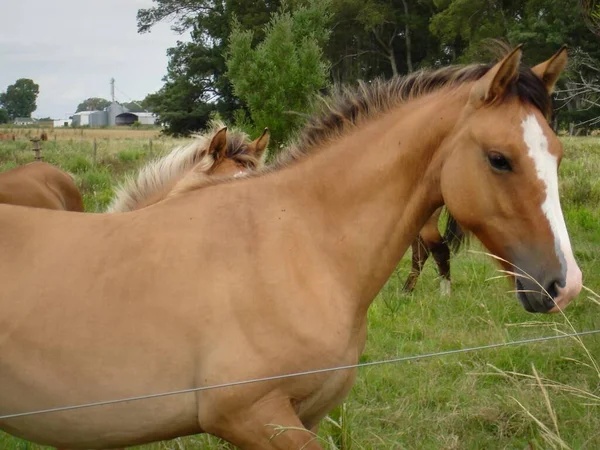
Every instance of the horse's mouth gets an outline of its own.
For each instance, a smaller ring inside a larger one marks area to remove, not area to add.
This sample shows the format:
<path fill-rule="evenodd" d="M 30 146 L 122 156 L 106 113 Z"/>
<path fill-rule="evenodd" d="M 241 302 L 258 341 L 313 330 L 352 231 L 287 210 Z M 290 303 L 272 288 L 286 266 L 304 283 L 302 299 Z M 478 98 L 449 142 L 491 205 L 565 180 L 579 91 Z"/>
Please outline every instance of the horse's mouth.
<path fill-rule="evenodd" d="M 522 305 L 527 312 L 533 313 L 537 312 L 533 307 L 528 297 L 524 291 L 525 289 L 522 283 L 519 279 L 516 279 L 515 282 L 517 292 L 517 296 Z"/>

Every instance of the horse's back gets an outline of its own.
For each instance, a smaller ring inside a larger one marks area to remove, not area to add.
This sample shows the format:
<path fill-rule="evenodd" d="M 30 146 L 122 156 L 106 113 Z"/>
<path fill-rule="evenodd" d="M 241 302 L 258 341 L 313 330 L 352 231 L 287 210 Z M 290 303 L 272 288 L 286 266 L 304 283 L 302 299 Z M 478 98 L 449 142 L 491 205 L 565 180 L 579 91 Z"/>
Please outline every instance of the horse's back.
<path fill-rule="evenodd" d="M 40 208 L 83 212 L 84 211 L 82 196 L 72 177 L 60 169 L 50 164 L 42 162 L 34 162 L 8 171 L 0 174 L 0 203 L 6 203 L 16 205 Z"/>

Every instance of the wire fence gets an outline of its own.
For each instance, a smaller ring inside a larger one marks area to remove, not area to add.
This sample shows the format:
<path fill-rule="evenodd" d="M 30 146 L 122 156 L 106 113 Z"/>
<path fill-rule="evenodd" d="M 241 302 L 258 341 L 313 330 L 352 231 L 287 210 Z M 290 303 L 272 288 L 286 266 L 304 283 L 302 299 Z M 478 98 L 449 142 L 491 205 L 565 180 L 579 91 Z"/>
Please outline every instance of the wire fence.
<path fill-rule="evenodd" d="M 520 345 L 536 343 L 568 338 L 574 338 L 598 334 L 600 333 L 600 329 L 586 331 L 518 340 L 450 350 L 395 358 L 340 366 L 272 376 L 231 382 L 145 395 L 60 407 L 4 415 L 0 415 L 0 420 L 10 419 L 29 416 L 89 408 L 164 397 L 246 385 L 317 374 L 397 363 L 420 360 L 438 357 Z"/>

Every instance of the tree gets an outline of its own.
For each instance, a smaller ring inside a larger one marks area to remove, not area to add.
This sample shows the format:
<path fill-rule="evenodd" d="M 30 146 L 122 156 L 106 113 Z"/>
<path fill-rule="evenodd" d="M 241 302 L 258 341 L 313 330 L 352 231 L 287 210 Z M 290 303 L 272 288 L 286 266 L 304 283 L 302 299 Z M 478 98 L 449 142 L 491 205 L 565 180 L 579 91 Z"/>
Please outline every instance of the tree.
<path fill-rule="evenodd" d="M 145 102 L 153 112 L 157 114 L 159 122 L 166 127 L 166 132 L 176 136 L 189 134 L 191 131 L 206 128 L 212 112 L 214 111 L 214 105 L 203 101 L 199 101 L 203 94 L 202 88 L 200 89 L 184 77 L 178 77 L 177 79 L 169 81 L 155 94 L 151 94 L 146 97 Z"/>
<path fill-rule="evenodd" d="M 131 112 L 145 112 L 147 108 L 143 105 L 144 101 L 136 101 L 135 100 L 121 104 Z"/>
<path fill-rule="evenodd" d="M 21 78 L 17 80 L 13 85 L 9 85 L 5 93 L 0 94 L 0 104 L 6 111 L 11 119 L 18 117 L 30 117 L 37 107 L 36 102 L 39 91 L 39 86 L 30 79 Z"/>
<path fill-rule="evenodd" d="M 90 98 L 86 99 L 77 106 L 76 112 L 102 110 L 110 105 L 111 103 L 110 101 L 103 98 L 99 98 L 93 97 L 95 98 Z"/>
<path fill-rule="evenodd" d="M 185 134 L 205 127 L 211 115 L 217 112 L 226 120 L 233 120 L 233 112 L 243 106 L 234 95 L 230 82 L 225 76 L 226 68 L 224 54 L 231 31 L 232 20 L 235 16 L 241 24 L 257 31 L 256 37 L 260 38 L 262 26 L 269 21 L 270 14 L 279 7 L 279 0 L 260 0 L 249 2 L 234 0 L 155 0 L 156 6 L 138 11 L 138 33 L 149 32 L 156 23 L 169 19 L 174 23 L 173 28 L 180 32 L 191 30 L 191 42 L 179 42 L 177 46 L 168 50 L 169 62 L 163 88 L 148 97 L 149 105 L 158 116 L 160 121 L 167 126 L 166 132 L 172 134 Z"/>
<path fill-rule="evenodd" d="M 584 20 L 588 28 L 594 33 L 600 37 L 600 1 L 596 0 L 579 0 L 579 5 L 581 9 Z"/>
<path fill-rule="evenodd" d="M 10 119 L 10 118 L 7 111 L 5 109 L 1 109 L 0 107 L 0 124 L 8 123 Z"/>
<path fill-rule="evenodd" d="M 230 45 L 227 55 L 228 77 L 231 81 L 235 94 L 247 104 L 253 125 L 259 129 L 270 127 L 273 141 L 281 143 L 295 127 L 303 121 L 303 115 L 310 111 L 312 97 L 328 84 L 329 64 L 324 58 L 323 49 L 330 35 L 329 25 L 332 17 L 330 2 L 325 0 L 311 0 L 307 6 L 301 6 L 292 11 L 284 7 L 273 16 L 264 31 L 264 39 L 253 47 L 253 30 L 243 30 L 240 24 L 236 23 L 230 37 Z"/>

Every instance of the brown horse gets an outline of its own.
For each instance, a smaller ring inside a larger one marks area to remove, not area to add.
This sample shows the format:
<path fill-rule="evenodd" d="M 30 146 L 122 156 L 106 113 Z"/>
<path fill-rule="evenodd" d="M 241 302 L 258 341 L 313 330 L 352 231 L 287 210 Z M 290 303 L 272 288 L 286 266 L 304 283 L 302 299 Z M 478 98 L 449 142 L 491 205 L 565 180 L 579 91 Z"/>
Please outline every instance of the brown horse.
<path fill-rule="evenodd" d="M 443 208 L 438 208 L 434 213 L 427 221 L 421 230 L 418 237 L 412 242 L 411 247 L 412 254 L 411 263 L 411 269 L 403 287 L 406 292 L 411 292 L 413 291 L 424 265 L 431 254 L 436 264 L 441 278 L 440 283 L 440 292 L 442 296 L 447 296 L 451 294 L 450 259 L 452 251 L 457 252 L 466 237 L 465 233 L 450 215 L 448 218 L 445 234 L 443 236 L 439 230 L 439 222 Z"/>
<path fill-rule="evenodd" d="M 547 313 L 563 310 L 581 289 L 581 274 L 573 255 L 558 196 L 558 167 L 563 154 L 562 145 L 543 117 L 551 107 L 549 93 L 566 63 L 566 50 L 530 70 L 520 65 L 521 51 L 517 48 L 496 65 L 452 66 L 343 90 L 324 103 L 325 110 L 311 119 L 287 154 L 267 171 L 202 184 L 144 209 L 121 214 L 80 215 L 0 205 L 0 428 L 34 442 L 73 448 L 106 448 L 151 442 L 202 432 L 215 434 L 243 449 L 322 449 L 309 431 L 347 395 L 354 381 L 355 370 L 336 371 L 81 409 L 8 418 L 2 415 L 213 385 L 357 363 L 365 345 L 368 308 L 428 218 L 444 204 L 463 229 L 473 233 L 508 268 L 516 271 L 517 297 L 527 311 Z"/>
<path fill-rule="evenodd" d="M 238 176 L 248 171 L 262 167 L 265 151 L 268 145 L 270 134 L 266 128 L 260 137 L 251 142 L 246 134 L 238 130 L 229 131 L 221 121 L 213 121 L 207 133 L 198 136 L 188 145 L 176 147 L 167 155 L 152 162 L 140 170 L 137 176 L 128 178 L 117 190 L 115 197 L 107 209 L 108 213 L 133 211 L 156 203 L 185 189 L 189 183 L 196 187 L 200 179 L 224 176 Z"/>
<path fill-rule="evenodd" d="M 0 203 L 49 209 L 82 212 L 84 209 L 82 196 L 72 176 L 53 165 L 43 162 L 34 162 L 0 173 Z"/>
<path fill-rule="evenodd" d="M 43 141 L 47 141 L 48 139 L 48 135 L 46 131 L 44 130 L 43 130 L 40 135 L 40 140 Z"/>
<path fill-rule="evenodd" d="M 16 138 L 14 133 L 0 133 L 0 141 L 6 141 L 10 140 L 14 141 Z"/>

